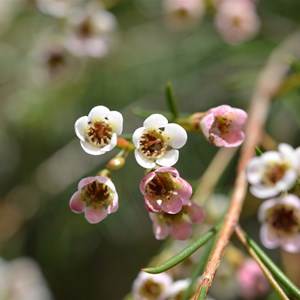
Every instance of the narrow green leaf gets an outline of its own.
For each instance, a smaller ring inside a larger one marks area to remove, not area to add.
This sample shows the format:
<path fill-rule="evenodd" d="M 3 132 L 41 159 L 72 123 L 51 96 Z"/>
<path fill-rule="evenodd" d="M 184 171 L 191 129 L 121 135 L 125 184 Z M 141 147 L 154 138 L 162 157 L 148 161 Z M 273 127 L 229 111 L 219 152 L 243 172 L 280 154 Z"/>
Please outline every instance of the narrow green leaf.
<path fill-rule="evenodd" d="M 256 145 L 255 147 L 255 151 L 257 156 L 261 156 L 263 153 Z"/>
<path fill-rule="evenodd" d="M 206 293 L 207 287 L 206 286 L 202 286 L 200 292 L 198 300 L 205 300 L 206 298 Z"/>
<path fill-rule="evenodd" d="M 283 286 L 284 286 L 287 291 L 297 299 L 300 299 L 300 290 L 295 286 L 293 282 L 291 282 L 289 278 L 284 274 L 282 270 L 280 270 L 263 250 L 246 234 L 246 237 L 247 241 L 251 248 L 252 248 L 262 261 L 268 268 L 276 280 Z"/>
<path fill-rule="evenodd" d="M 166 97 L 170 112 L 171 112 L 173 120 L 176 120 L 174 119 L 178 118 L 178 110 L 177 108 L 175 99 L 173 91 L 172 83 L 170 81 L 166 84 L 165 91 Z"/>
<path fill-rule="evenodd" d="M 222 224 L 219 224 L 213 228 L 206 233 L 197 240 L 190 245 L 185 248 L 177 254 L 166 261 L 160 265 L 156 267 L 144 268 L 143 271 L 153 274 L 155 274 L 163 272 L 173 267 L 183 261 L 198 249 L 209 241 L 217 232 L 220 228 Z"/>

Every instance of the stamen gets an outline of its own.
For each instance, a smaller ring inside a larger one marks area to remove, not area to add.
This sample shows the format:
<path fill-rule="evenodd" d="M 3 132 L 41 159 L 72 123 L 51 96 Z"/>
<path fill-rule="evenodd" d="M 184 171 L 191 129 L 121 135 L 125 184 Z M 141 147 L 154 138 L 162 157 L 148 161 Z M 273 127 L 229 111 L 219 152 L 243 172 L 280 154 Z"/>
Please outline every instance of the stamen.
<path fill-rule="evenodd" d="M 90 127 L 88 128 L 87 132 L 87 136 L 88 140 L 94 144 L 94 145 L 99 147 L 102 148 L 106 146 L 110 143 L 112 136 L 112 129 L 107 123 L 103 122 L 94 122 L 96 123 L 89 122 Z"/>

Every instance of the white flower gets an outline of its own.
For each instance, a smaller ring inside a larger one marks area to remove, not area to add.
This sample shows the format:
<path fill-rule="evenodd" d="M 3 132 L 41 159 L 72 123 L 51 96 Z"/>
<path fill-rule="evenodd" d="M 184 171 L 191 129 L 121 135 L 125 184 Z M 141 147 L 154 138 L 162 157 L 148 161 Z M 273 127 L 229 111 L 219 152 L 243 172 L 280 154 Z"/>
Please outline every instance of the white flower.
<path fill-rule="evenodd" d="M 247 179 L 251 185 L 250 192 L 255 196 L 262 199 L 272 197 L 277 195 L 281 192 L 289 190 L 296 183 L 300 160 L 299 156 L 295 150 L 288 144 L 280 144 L 278 148 L 279 151 L 269 151 L 264 153 L 260 156 L 250 160 L 247 167 Z"/>
<path fill-rule="evenodd" d="M 166 294 L 172 282 L 172 278 L 165 272 L 158 274 L 149 274 L 145 272 L 141 271 L 138 276 L 135 280 L 133 284 L 132 291 L 133 298 L 136 300 L 151 300 L 149 299 L 161 300 L 166 299 Z"/>
<path fill-rule="evenodd" d="M 78 0 L 36 0 L 37 5 L 40 10 L 44 13 L 50 15 L 54 17 L 59 17 L 57 18 L 65 17 L 72 7 L 73 7 L 80 1 Z"/>
<path fill-rule="evenodd" d="M 168 300 L 181 299 L 184 292 L 189 286 L 191 282 L 192 281 L 188 278 L 184 279 L 181 279 L 173 282 L 169 288 L 167 294 L 167 298 Z"/>
<path fill-rule="evenodd" d="M 88 153 L 92 155 L 100 155 L 111 150 L 116 146 L 117 142 L 117 135 L 120 135 L 122 133 L 123 125 L 123 118 L 120 112 L 114 111 L 110 111 L 107 107 L 103 106 L 95 106 L 90 112 L 88 116 L 81 117 L 76 121 L 75 126 L 75 130 L 76 134 L 80 140 L 82 148 Z"/>
<path fill-rule="evenodd" d="M 143 123 L 144 127 L 137 128 L 133 135 L 133 142 L 136 148 L 135 153 L 135 158 L 140 165 L 145 168 L 154 168 L 157 162 L 158 165 L 169 167 L 175 164 L 178 160 L 179 156 L 179 152 L 177 149 L 183 147 L 187 140 L 187 133 L 180 125 L 173 123 L 168 124 L 168 120 L 163 115 L 157 114 L 152 114 Z"/>
<path fill-rule="evenodd" d="M 97 57 L 97 58 L 105 56 L 111 48 L 112 40 L 112 34 L 116 27 L 117 23 L 115 17 L 109 12 L 103 9 L 98 5 L 89 5 L 85 10 L 81 9 L 74 9 L 67 19 L 68 31 L 65 43 L 66 48 L 68 49 L 70 53 L 76 56 L 86 56 Z"/>

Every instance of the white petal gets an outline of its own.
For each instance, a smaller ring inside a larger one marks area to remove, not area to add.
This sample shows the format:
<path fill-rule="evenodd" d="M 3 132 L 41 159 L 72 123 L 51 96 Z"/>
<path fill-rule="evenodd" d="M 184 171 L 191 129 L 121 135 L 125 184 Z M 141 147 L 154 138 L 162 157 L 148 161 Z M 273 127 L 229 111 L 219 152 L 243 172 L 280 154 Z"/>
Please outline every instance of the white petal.
<path fill-rule="evenodd" d="M 136 148 L 139 148 L 140 146 L 139 141 L 140 143 L 140 139 L 143 133 L 145 128 L 143 127 L 139 127 L 141 128 L 136 129 L 134 133 L 133 134 L 132 139 L 134 144 Z"/>
<path fill-rule="evenodd" d="M 261 227 L 260 232 L 260 236 L 261 242 L 265 247 L 269 249 L 273 249 L 279 246 L 280 244 L 280 240 L 278 237 L 274 236 L 273 236 L 269 233 L 268 226 L 265 224 L 264 223 Z"/>
<path fill-rule="evenodd" d="M 261 178 L 262 170 L 264 166 L 260 158 L 259 157 L 255 157 L 249 161 L 246 172 L 248 181 L 251 184 L 256 184 L 260 182 L 261 180 Z"/>
<path fill-rule="evenodd" d="M 90 112 L 88 116 L 89 120 L 93 122 L 105 119 L 105 117 L 109 118 L 110 111 L 107 107 L 103 106 L 95 106 Z"/>
<path fill-rule="evenodd" d="M 113 130 L 115 131 L 117 135 L 120 135 L 122 133 L 123 127 L 123 118 L 122 114 L 116 111 L 111 111 L 109 118 L 110 125 L 111 125 Z"/>
<path fill-rule="evenodd" d="M 153 162 L 147 159 L 143 156 L 141 154 L 138 150 L 135 150 L 134 155 L 135 153 L 136 162 L 137 160 L 138 164 L 145 168 L 149 169 L 155 167 L 155 162 Z"/>
<path fill-rule="evenodd" d="M 287 144 L 283 143 L 281 144 L 279 144 L 278 148 L 280 153 L 281 153 L 285 161 L 289 162 L 292 168 L 298 168 L 299 164 L 299 159 L 296 152 L 293 147 Z"/>
<path fill-rule="evenodd" d="M 84 141 L 80 141 L 82 147 L 84 151 L 88 153 L 88 154 L 95 155 L 100 155 L 105 153 L 106 152 L 102 150 L 102 149 L 95 146 L 89 143 Z"/>
<path fill-rule="evenodd" d="M 267 164 L 271 162 L 271 163 L 280 162 L 282 161 L 282 158 L 280 154 L 278 153 L 280 152 L 273 151 L 269 151 L 264 153 L 259 157 L 261 159 L 263 163 Z"/>
<path fill-rule="evenodd" d="M 283 178 L 278 182 L 277 183 L 276 185 L 279 190 L 284 191 L 288 190 L 293 187 L 296 182 L 297 178 L 297 175 L 296 170 L 292 169 L 291 169 L 287 171 L 286 171 Z"/>
<path fill-rule="evenodd" d="M 272 207 L 277 203 L 278 203 L 278 198 L 274 198 L 276 199 L 271 199 L 264 202 L 260 205 L 258 212 L 258 219 L 260 222 L 264 222 L 265 220 L 265 214 L 268 209 Z"/>
<path fill-rule="evenodd" d="M 169 142 L 168 142 L 170 146 L 176 149 L 178 149 L 184 146 L 187 140 L 187 134 L 184 128 L 181 126 L 177 124 L 173 123 L 169 124 L 168 124 L 165 126 L 164 135 L 168 136 L 170 138 Z"/>
<path fill-rule="evenodd" d="M 106 146 L 100 149 L 104 152 L 107 152 L 113 149 L 117 144 L 117 134 L 115 133 L 113 133 L 110 144 L 109 144 Z"/>
<path fill-rule="evenodd" d="M 166 154 L 164 156 L 160 158 L 156 161 L 157 163 L 158 164 L 165 167 L 169 167 L 174 165 L 178 161 L 179 155 L 179 151 L 177 150 L 172 149 L 172 150 L 166 152 Z"/>
<path fill-rule="evenodd" d="M 264 199 L 278 195 L 281 191 L 276 187 L 278 186 L 268 187 L 260 185 L 250 186 L 250 192 L 255 196 L 258 198 Z"/>
<path fill-rule="evenodd" d="M 144 127 L 149 128 L 158 128 L 165 127 L 168 123 L 168 121 L 163 115 L 159 114 L 153 114 L 147 118 L 144 122 Z"/>
<path fill-rule="evenodd" d="M 85 133 L 88 126 L 88 122 L 89 120 L 87 116 L 82 116 L 84 117 L 80 117 L 75 123 L 75 132 L 78 138 L 83 141 L 85 140 Z"/>
<path fill-rule="evenodd" d="M 299 234 L 289 239 L 283 239 L 282 242 L 282 248 L 289 252 L 294 253 L 299 253 L 300 247 L 300 236 Z"/>

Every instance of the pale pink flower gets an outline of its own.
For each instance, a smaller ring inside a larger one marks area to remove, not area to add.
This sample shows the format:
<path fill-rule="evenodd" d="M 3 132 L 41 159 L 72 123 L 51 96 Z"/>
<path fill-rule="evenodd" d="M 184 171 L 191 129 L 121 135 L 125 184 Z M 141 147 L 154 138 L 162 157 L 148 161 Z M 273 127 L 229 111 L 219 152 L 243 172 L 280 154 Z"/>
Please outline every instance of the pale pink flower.
<path fill-rule="evenodd" d="M 132 295 L 134 300 L 166 300 L 166 294 L 169 288 L 172 283 L 172 279 L 169 274 L 165 272 L 158 274 L 151 274 L 141 271 L 135 280 L 133 284 L 132 291 Z"/>
<path fill-rule="evenodd" d="M 110 111 L 107 107 L 103 106 L 95 106 L 90 112 L 88 116 L 84 116 L 79 118 L 75 123 L 75 131 L 77 136 L 80 140 L 81 145 L 84 151 L 92 155 L 101 155 L 111 150 L 116 146 L 117 142 L 117 136 L 121 134 L 123 129 L 123 118 L 120 112 L 114 111 Z"/>
<path fill-rule="evenodd" d="M 161 167 L 149 173 L 142 179 L 140 185 L 140 189 L 144 197 L 145 205 L 147 209 L 151 212 L 165 212 L 171 214 L 177 213 L 181 210 L 183 205 L 190 203 L 190 198 L 192 194 L 192 188 L 188 182 L 183 179 L 179 176 L 179 172 L 174 168 L 170 167 Z"/>
<path fill-rule="evenodd" d="M 222 105 L 217 107 L 216 107 L 209 110 L 200 121 L 201 128 L 204 135 L 210 142 L 219 147 L 236 147 L 242 144 L 244 140 L 244 134 L 243 129 L 245 124 L 247 120 L 247 113 L 240 109 L 231 107 L 227 105 Z"/>
<path fill-rule="evenodd" d="M 172 28 L 177 29 L 183 29 L 197 24 L 201 19 L 204 12 L 205 7 L 203 1 L 204 0 L 164 0 L 163 3 L 164 9 L 167 19 L 168 23 Z"/>
<path fill-rule="evenodd" d="M 236 44 L 252 39 L 256 35 L 260 28 L 260 22 L 259 18 L 256 13 L 256 8 L 252 0 L 224 0 L 218 5 L 218 9 L 215 18 L 215 22 L 217 29 L 219 33 L 226 42 L 230 44 Z"/>
<path fill-rule="evenodd" d="M 300 164 L 300 157 L 294 149 L 290 145 L 282 143 L 278 147 L 278 151 L 268 151 L 257 157 L 252 158 L 248 163 L 246 173 L 248 181 L 251 185 L 250 188 L 250 192 L 255 196 L 262 199 L 272 197 L 277 195 L 281 192 L 287 191 L 294 186 L 297 180 L 297 174 Z"/>
<path fill-rule="evenodd" d="M 145 168 L 154 168 L 156 164 L 167 167 L 174 165 L 178 161 L 179 155 L 179 151 L 177 150 L 184 146 L 187 140 L 187 134 L 184 128 L 177 124 L 173 123 L 168 124 L 168 120 L 161 114 L 153 114 L 144 121 L 143 126 L 135 130 L 132 139 L 136 148 L 135 153 L 135 157 L 139 165 Z"/>
<path fill-rule="evenodd" d="M 259 220 L 262 224 L 260 231 L 260 238 L 263 245 L 267 248 L 271 249 L 281 247 L 288 252 L 296 253 L 300 251 L 300 201 L 298 197 L 292 194 L 290 194 L 265 201 L 259 208 L 258 215 Z"/>
<path fill-rule="evenodd" d="M 107 54 L 111 48 L 113 40 L 113 33 L 117 26 L 116 18 L 109 12 L 103 9 L 99 5 L 93 4 L 88 5 L 86 9 L 79 8 L 74 10 L 69 14 L 67 20 L 66 18 L 68 29 L 66 35 L 65 45 L 69 52 L 76 56 L 89 56 L 97 58 L 101 58 Z"/>
<path fill-rule="evenodd" d="M 169 214 L 164 212 L 156 213 L 149 213 L 150 218 L 153 222 L 153 228 L 154 234 L 156 239 L 161 240 L 167 238 L 167 236 L 172 235 L 174 239 L 181 240 L 186 240 L 191 236 L 192 232 L 192 224 L 196 224 L 200 223 L 204 220 L 205 216 L 204 209 L 199 205 L 191 201 L 182 207 L 181 211 L 175 214 Z"/>
<path fill-rule="evenodd" d="M 81 180 L 78 185 L 78 190 L 72 196 L 69 204 L 72 211 L 76 213 L 84 213 L 86 219 L 89 223 L 94 224 L 99 222 L 106 218 L 108 214 L 115 213 L 118 209 L 118 195 L 116 191 L 115 187 L 112 181 L 106 177 L 100 176 L 93 177 L 88 177 Z"/>
<path fill-rule="evenodd" d="M 252 259 L 245 259 L 245 260 L 238 270 L 237 269 L 236 277 L 239 284 L 242 297 L 246 300 L 256 299 L 257 297 L 261 297 L 265 295 L 270 287 L 269 283 L 261 269 L 256 262 Z"/>

